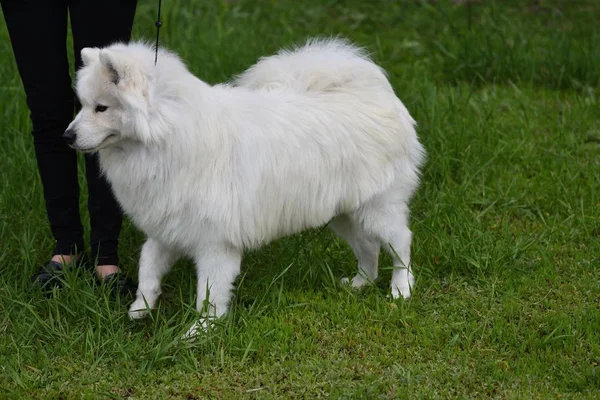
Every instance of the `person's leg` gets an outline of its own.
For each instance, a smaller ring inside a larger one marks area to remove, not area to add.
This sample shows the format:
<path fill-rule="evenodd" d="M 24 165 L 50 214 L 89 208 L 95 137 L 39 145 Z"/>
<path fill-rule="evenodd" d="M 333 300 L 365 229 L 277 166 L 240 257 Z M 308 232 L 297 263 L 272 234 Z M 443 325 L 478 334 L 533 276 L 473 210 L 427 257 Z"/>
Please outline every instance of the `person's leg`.
<path fill-rule="evenodd" d="M 3 0 L 1 4 L 18 68 L 25 90 L 33 128 L 33 140 L 50 226 L 56 242 L 53 260 L 60 262 L 63 258 L 68 259 L 70 254 L 82 253 L 83 246 L 83 231 L 80 219 L 76 153 L 66 145 L 61 137 L 73 117 L 74 106 L 66 48 L 67 22 L 67 1 L 47 0 Z"/>
<path fill-rule="evenodd" d="M 122 221 L 122 212 L 116 200 L 113 195 L 111 187 L 106 180 L 101 174 L 96 153 L 92 155 L 86 154 L 85 158 L 86 164 L 86 176 L 88 184 L 88 191 L 89 195 L 88 206 L 90 217 L 91 235 L 90 239 L 91 251 L 91 260 L 97 264 L 97 272 L 101 277 L 118 272 L 119 259 L 118 256 L 118 242 Z"/>
<path fill-rule="evenodd" d="M 72 0 L 69 7 L 74 40 L 74 50 L 77 70 L 82 65 L 81 50 L 86 47 L 103 47 L 118 41 L 125 42 L 129 41 L 136 7 L 137 0 L 111 0 L 100 2 L 93 2 L 81 0 Z M 86 175 L 88 184 L 89 198 L 88 206 L 90 215 L 91 235 L 91 256 L 98 264 L 97 272 L 101 277 L 118 272 L 118 241 L 122 220 L 122 214 L 119 206 L 106 179 L 101 175 L 96 155 L 86 155 Z"/>

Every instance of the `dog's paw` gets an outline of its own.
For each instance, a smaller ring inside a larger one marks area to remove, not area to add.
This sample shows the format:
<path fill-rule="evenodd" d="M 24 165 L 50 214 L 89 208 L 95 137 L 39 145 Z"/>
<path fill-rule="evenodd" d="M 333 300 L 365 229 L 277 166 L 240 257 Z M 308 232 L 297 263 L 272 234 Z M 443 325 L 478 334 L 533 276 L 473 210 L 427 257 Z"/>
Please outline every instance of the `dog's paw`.
<path fill-rule="evenodd" d="M 150 310 L 147 307 L 146 303 L 143 301 L 136 300 L 130 307 L 128 314 L 130 319 L 134 320 L 143 318 L 144 317 L 148 314 Z"/>
<path fill-rule="evenodd" d="M 359 274 L 356 275 L 356 276 L 351 279 L 347 277 L 341 279 L 342 284 L 349 285 L 356 289 L 360 288 L 364 286 L 370 282 L 368 279 L 363 276 Z"/>
<path fill-rule="evenodd" d="M 391 292 L 393 299 L 397 299 L 401 297 L 405 299 L 410 298 L 412 289 L 414 285 L 414 278 L 412 274 L 410 274 L 407 279 L 401 282 L 397 283 L 392 283 Z"/>
<path fill-rule="evenodd" d="M 191 341 L 195 339 L 197 335 L 204 332 L 206 330 L 197 322 L 195 322 L 181 338 L 183 340 Z"/>
<path fill-rule="evenodd" d="M 411 289 L 409 285 L 403 285 L 401 286 L 394 286 L 392 289 L 392 297 L 393 299 L 397 299 L 401 297 L 405 299 L 406 299 L 410 298 L 411 294 Z"/>
<path fill-rule="evenodd" d="M 181 338 L 182 340 L 193 341 L 198 335 L 206 333 L 206 332 L 208 328 L 208 324 L 207 320 L 204 318 L 194 323 L 188 330 Z"/>

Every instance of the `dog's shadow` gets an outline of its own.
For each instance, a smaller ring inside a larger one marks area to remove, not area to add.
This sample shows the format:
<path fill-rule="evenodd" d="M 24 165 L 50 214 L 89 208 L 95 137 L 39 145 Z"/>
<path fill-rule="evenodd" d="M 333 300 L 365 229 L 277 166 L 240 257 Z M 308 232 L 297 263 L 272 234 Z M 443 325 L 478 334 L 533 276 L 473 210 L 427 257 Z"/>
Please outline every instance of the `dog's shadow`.
<path fill-rule="evenodd" d="M 324 228 L 309 230 L 296 235 L 280 239 L 259 249 L 245 252 L 242 263 L 241 273 L 235 283 L 233 301 L 236 307 L 248 308 L 256 307 L 258 302 L 284 291 L 321 292 L 324 296 L 333 291 L 339 291 L 345 286 L 341 282 L 342 278 L 354 276 L 357 272 L 357 263 L 351 248 L 347 244 L 328 229 Z M 162 301 L 176 302 L 177 293 L 184 293 L 184 299 L 189 293 L 189 304 L 195 304 L 196 281 L 189 274 L 195 275 L 195 268 L 192 262 L 186 259 L 178 262 L 163 282 Z M 391 258 L 382 252 L 380 259 L 380 276 L 374 285 L 385 297 L 391 275 L 391 268 L 385 268 L 389 263 L 391 267 Z"/>

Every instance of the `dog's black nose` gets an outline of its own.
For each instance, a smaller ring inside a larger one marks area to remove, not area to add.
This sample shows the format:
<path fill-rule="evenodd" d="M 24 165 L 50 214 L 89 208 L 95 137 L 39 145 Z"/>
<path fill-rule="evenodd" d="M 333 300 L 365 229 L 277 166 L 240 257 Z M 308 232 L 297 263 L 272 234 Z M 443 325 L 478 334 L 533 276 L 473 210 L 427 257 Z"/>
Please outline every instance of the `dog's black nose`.
<path fill-rule="evenodd" d="M 63 133 L 62 137 L 66 142 L 67 144 L 71 145 L 75 143 L 76 139 L 76 133 L 74 129 L 68 129 Z"/>

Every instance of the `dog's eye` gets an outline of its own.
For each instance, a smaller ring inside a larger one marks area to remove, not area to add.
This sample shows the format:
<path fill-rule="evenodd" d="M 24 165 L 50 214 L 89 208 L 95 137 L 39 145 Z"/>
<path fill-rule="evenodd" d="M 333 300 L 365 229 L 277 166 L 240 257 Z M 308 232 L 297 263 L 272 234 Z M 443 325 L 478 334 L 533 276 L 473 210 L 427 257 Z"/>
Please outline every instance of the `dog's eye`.
<path fill-rule="evenodd" d="M 106 111 L 108 107 L 103 105 L 97 105 L 95 109 L 95 112 L 102 112 Z"/>

